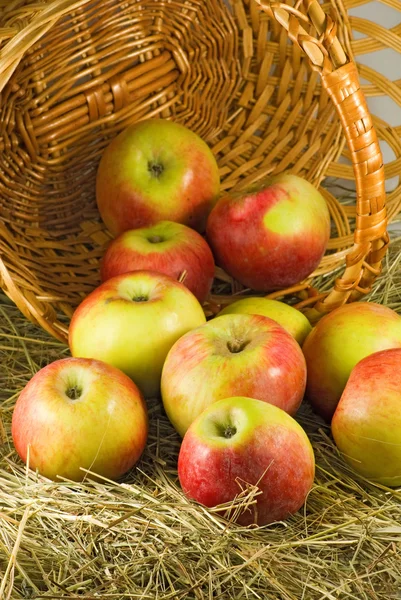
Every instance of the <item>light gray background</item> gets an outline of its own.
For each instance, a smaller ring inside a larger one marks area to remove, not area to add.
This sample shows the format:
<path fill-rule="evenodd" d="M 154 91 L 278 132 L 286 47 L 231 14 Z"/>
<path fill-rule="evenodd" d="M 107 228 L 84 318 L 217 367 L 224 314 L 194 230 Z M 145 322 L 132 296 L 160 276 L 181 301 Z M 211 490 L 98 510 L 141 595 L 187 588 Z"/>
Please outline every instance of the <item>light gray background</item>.
<path fill-rule="evenodd" d="M 357 56 L 357 62 L 368 66 L 381 73 L 392 81 L 401 80 L 401 54 L 389 48 L 371 53 Z M 394 0 L 400 4 L 400 11 L 394 9 L 378 1 L 373 1 L 366 4 L 349 10 L 349 15 L 369 20 L 387 29 L 392 28 L 401 23 L 401 0 Z M 396 104 L 392 99 L 386 96 L 380 96 L 378 97 L 369 97 L 367 100 L 371 112 L 387 122 L 392 126 L 401 126 L 401 106 Z M 380 141 L 381 149 L 383 153 L 385 164 L 395 158 L 393 150 L 389 147 L 387 143 Z M 398 178 L 392 181 L 387 181 L 387 190 L 390 191 L 397 182 Z M 365 35 L 354 29 L 353 32 L 355 39 L 363 39 Z M 401 89 L 400 91 L 400 105 L 401 103 Z M 361 83 L 367 83 L 363 79 Z"/>

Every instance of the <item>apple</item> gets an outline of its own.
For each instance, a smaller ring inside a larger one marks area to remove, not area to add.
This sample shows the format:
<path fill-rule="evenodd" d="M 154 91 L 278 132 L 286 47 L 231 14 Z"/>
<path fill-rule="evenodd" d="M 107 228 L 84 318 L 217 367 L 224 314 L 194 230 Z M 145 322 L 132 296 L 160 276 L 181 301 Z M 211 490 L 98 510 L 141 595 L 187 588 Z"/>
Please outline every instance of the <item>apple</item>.
<path fill-rule="evenodd" d="M 229 192 L 221 197 L 209 215 L 206 233 L 217 264 L 230 275 L 245 286 L 254 290 L 265 291 L 284 288 L 297 283 L 309 276 L 318 265 L 326 249 L 330 234 L 330 215 L 325 200 L 318 190 L 303 178 L 290 174 L 281 174 L 273 178 L 243 191 Z"/>
<path fill-rule="evenodd" d="M 295 414 L 303 398 L 306 381 L 306 365 L 300 346 L 287 331 L 272 319 L 260 315 L 242 314 L 231 314 L 217 317 L 180 338 L 169 351 L 162 371 L 161 386 L 162 401 L 167 415 L 178 432 L 183 436 L 191 424 L 200 413 L 211 404 L 220 399 L 232 396 L 248 396 L 274 404 L 291 414 Z"/>
<path fill-rule="evenodd" d="M 315 471 L 314 453 L 308 437 L 300 425 L 289 415 L 278 407 L 256 399 L 244 397 L 233 397 L 220 400 L 207 408 L 192 424 L 183 438 L 178 459 L 178 475 L 183 492 L 190 498 L 210 508 L 233 501 L 247 484 L 259 488 L 260 494 L 256 496 L 256 505 L 252 505 L 236 518 L 241 525 L 257 524 L 262 525 L 285 519 L 302 507 L 313 484 Z"/>
<path fill-rule="evenodd" d="M 277 322 L 293 336 L 301 346 L 305 339 L 312 329 L 312 326 L 306 316 L 294 307 L 279 301 L 267 298 L 259 297 L 245 297 L 230 304 L 220 311 L 217 316 L 228 314 L 259 314 L 270 318 Z"/>
<path fill-rule="evenodd" d="M 148 420 L 145 402 L 136 385 L 118 369 L 97 360 L 70 357 L 55 361 L 39 370 L 30 380 L 17 399 L 12 418 L 12 437 L 17 452 L 23 461 L 47 478 L 54 479 L 60 477 L 80 482 L 85 476 L 84 468 L 110 479 L 117 479 L 134 466 L 144 450 L 148 433 Z"/>
<path fill-rule="evenodd" d="M 351 372 L 355 365 L 363 358 L 378 351 L 401 346 L 401 318 L 396 312 L 389 308 L 373 302 L 355 302 L 339 307 L 323 317 L 315 326 L 306 339 L 302 347 L 307 365 L 307 374 L 306 397 L 316 412 L 329 422 L 333 415 Z"/>
<path fill-rule="evenodd" d="M 136 271 L 114 277 L 101 284 L 84 299 L 74 312 L 69 329 L 69 344 L 72 355 L 76 357 L 94 358 L 115 366 L 131 377 L 146 397 L 153 397 L 159 395 L 161 371 L 168 352 L 174 343 L 187 332 L 205 323 L 206 319 L 200 303 L 185 286 L 166 275 L 150 271 Z"/>
<path fill-rule="evenodd" d="M 195 296 L 201 304 L 206 300 L 212 285 L 215 267 L 212 253 L 205 239 L 194 230 L 182 224 L 169 221 L 162 221 L 150 226 L 126 231 L 110 242 L 101 262 L 101 278 L 103 282 L 112 277 L 134 270 L 150 270 L 160 272 L 178 280 L 184 275 L 183 283 Z"/>
<path fill-rule="evenodd" d="M 397 487 L 401 485 L 401 348 L 394 348 L 373 353 L 356 364 L 350 375 L 333 417 L 331 425 L 333 437 L 345 460 L 353 467 L 356 472 L 371 480 L 390 487 Z"/>
<path fill-rule="evenodd" d="M 116 136 L 104 150 L 98 168 L 96 182 L 96 198 L 100 216 L 111 233 L 115 235 L 127 230 L 153 224 L 162 220 L 176 221 L 187 225 L 201 232 L 205 230 L 206 220 L 219 195 L 220 179 L 217 163 L 208 145 L 194 132 L 182 125 L 173 121 L 156 118 L 137 122 L 129 126 Z"/>

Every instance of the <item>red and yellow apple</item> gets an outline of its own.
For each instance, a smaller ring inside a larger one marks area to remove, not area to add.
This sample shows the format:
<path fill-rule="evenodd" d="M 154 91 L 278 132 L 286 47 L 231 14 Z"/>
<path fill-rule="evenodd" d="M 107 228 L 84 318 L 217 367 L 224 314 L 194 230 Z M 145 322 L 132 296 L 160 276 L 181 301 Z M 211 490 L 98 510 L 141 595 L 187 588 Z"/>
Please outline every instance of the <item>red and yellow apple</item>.
<path fill-rule="evenodd" d="M 361 359 L 375 352 L 391 348 L 401 347 L 401 318 L 396 312 L 389 308 L 373 302 L 354 302 L 340 307 L 323 317 L 315 326 L 306 339 L 302 347 L 307 365 L 307 381 L 305 397 L 309 400 L 314 410 L 326 420 L 330 422 L 352 370 Z"/>
<path fill-rule="evenodd" d="M 183 436 L 191 424 L 202 411 L 217 400 L 232 396 L 249 396 L 278 406 L 290 414 L 294 414 L 302 401 L 306 382 L 306 370 L 305 361 L 300 346 L 288 332 L 276 322 L 264 316 L 247 314 L 231 314 L 217 317 L 180 338 L 169 351 L 162 371 L 161 386 L 162 399 L 166 413 L 176 430 Z"/>
<path fill-rule="evenodd" d="M 101 263 L 101 278 L 103 282 L 112 277 L 134 270 L 150 270 L 160 272 L 170 276 L 178 281 L 184 275 L 183 283 L 195 296 L 202 304 L 206 299 L 212 286 L 215 265 L 212 253 L 205 239 L 194 230 L 182 224 L 169 221 L 162 221 L 148 227 L 129 230 L 121 234 L 109 243 Z"/>
<path fill-rule="evenodd" d="M 190 498 L 208 507 L 212 507 L 232 502 L 247 485 L 257 486 L 261 493 L 255 497 L 257 501 L 235 519 L 244 525 L 254 524 L 263 525 L 284 519 L 299 510 L 304 503 L 314 481 L 315 465 L 314 453 L 308 437 L 300 425 L 289 415 L 278 407 L 259 400 L 245 397 L 234 397 L 220 400 L 207 408 L 192 424 L 183 438 L 178 459 L 178 477 L 184 493 Z"/>
<path fill-rule="evenodd" d="M 69 344 L 72 355 L 76 357 L 94 358 L 115 366 L 131 377 L 146 397 L 153 397 L 159 395 L 161 371 L 168 352 L 174 343 L 187 332 L 205 323 L 206 319 L 200 304 L 193 294 L 182 284 L 163 274 L 149 271 L 136 271 L 114 277 L 101 284 L 84 299 L 74 312 L 69 329 Z"/>
<path fill-rule="evenodd" d="M 220 188 L 220 178 L 217 163 L 208 145 L 194 132 L 184 126 L 173 121 L 155 118 L 137 122 L 129 126 L 114 138 L 103 152 L 98 168 L 96 182 L 96 198 L 100 216 L 111 233 L 115 235 L 127 230 L 149 225 L 162 220 L 181 222 L 201 232 L 204 231 L 208 215 L 217 200 Z"/>
<path fill-rule="evenodd" d="M 146 405 L 140 392 L 131 379 L 117 369 L 100 361 L 86 359 L 64 358 L 47 365 L 35 374 L 18 397 L 12 416 L 12 437 L 16 450 L 23 461 L 46 477 L 52 479 L 59 477 L 80 481 L 85 477 L 85 469 L 107 478 L 117 479 L 134 466 L 144 450 L 148 432 L 148 421 Z"/>
<path fill-rule="evenodd" d="M 291 174 L 281 174 L 263 183 L 253 186 L 246 191 L 231 192 L 224 194 L 210 213 L 207 224 L 207 237 L 217 264 L 238 281 L 249 288 L 260 291 L 266 291 L 285 288 L 301 281 L 308 277 L 318 265 L 326 249 L 330 234 L 330 216 L 325 199 L 315 187 L 302 178 Z"/>
<path fill-rule="evenodd" d="M 279 301 L 267 298 L 259 297 L 246 297 L 236 301 L 228 305 L 218 313 L 217 317 L 226 314 L 259 314 L 270 318 L 277 322 L 293 336 L 301 346 L 305 339 L 312 329 L 312 326 L 306 316 L 294 307 Z"/>
<path fill-rule="evenodd" d="M 401 485 L 401 347 L 373 353 L 356 364 L 351 373 L 333 417 L 331 427 L 335 442 L 347 462 L 359 473 L 365 477 L 386 486 L 397 487 Z"/>

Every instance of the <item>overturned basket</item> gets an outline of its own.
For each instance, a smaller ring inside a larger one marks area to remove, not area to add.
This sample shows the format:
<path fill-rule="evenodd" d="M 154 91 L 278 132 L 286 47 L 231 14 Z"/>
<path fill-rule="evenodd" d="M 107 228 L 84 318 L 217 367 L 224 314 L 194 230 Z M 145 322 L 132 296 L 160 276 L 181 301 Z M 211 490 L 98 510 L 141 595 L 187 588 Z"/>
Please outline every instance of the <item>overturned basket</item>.
<path fill-rule="evenodd" d="M 327 252 L 316 273 L 325 273 L 342 264 L 346 268 L 329 293 L 312 295 L 301 304 L 322 314 L 367 292 L 378 273 L 387 245 L 384 170 L 376 133 L 359 83 L 355 64 L 343 50 L 348 46 L 348 21 L 336 10 L 340 29 L 315 0 L 304 0 L 305 13 L 289 5 L 252 0 L 181 0 L 150 0 L 144 3 L 133 0 L 56 0 L 42 4 L 31 0 L 10 3 L 0 0 L 0 111 L 0 284 L 24 315 L 65 342 L 68 328 L 62 313 L 70 317 L 76 304 L 99 282 L 98 262 L 110 237 L 96 213 L 94 180 L 99 159 L 109 140 L 131 122 L 153 116 L 176 119 L 196 131 L 210 144 L 218 160 L 224 189 L 244 186 L 269 174 L 290 170 L 318 184 L 341 154 L 345 135 L 353 164 L 357 191 L 356 206 L 344 206 L 325 190 L 334 228 Z M 398 211 L 399 193 L 392 208 L 392 215 Z"/>

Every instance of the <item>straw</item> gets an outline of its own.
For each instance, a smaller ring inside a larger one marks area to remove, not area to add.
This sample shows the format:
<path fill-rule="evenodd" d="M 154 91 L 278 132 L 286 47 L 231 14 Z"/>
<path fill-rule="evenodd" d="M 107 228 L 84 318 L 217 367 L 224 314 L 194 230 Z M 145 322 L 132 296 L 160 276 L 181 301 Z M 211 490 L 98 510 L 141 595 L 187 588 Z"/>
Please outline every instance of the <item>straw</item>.
<path fill-rule="evenodd" d="M 225 507 L 207 509 L 187 500 L 180 489 L 176 470 L 180 439 L 171 426 L 158 399 L 149 402 L 150 432 L 147 447 L 138 465 L 119 482 L 93 480 L 88 472 L 83 483 L 63 481 L 52 482 L 27 469 L 14 452 L 10 430 L 12 411 L 20 390 L 38 369 L 51 361 L 68 355 L 68 348 L 31 323 L 3 295 L 0 299 L 0 435 L 1 443 L 0 480 L 0 598 L 16 600 L 20 598 L 109 599 L 269 599 L 274 600 L 397 599 L 401 588 L 401 490 L 393 490 L 365 481 L 346 465 L 333 443 L 329 429 L 305 404 L 296 416 L 312 440 L 317 466 L 315 482 L 303 508 L 287 520 L 261 528 L 244 528 L 224 519 Z M 393 238 L 382 272 L 369 297 L 370 301 L 383 302 L 401 314 L 401 238 Z M 255 499 L 256 489 L 250 489 L 236 502 L 239 510 Z M 327 275 L 321 287 L 333 285 Z"/>

